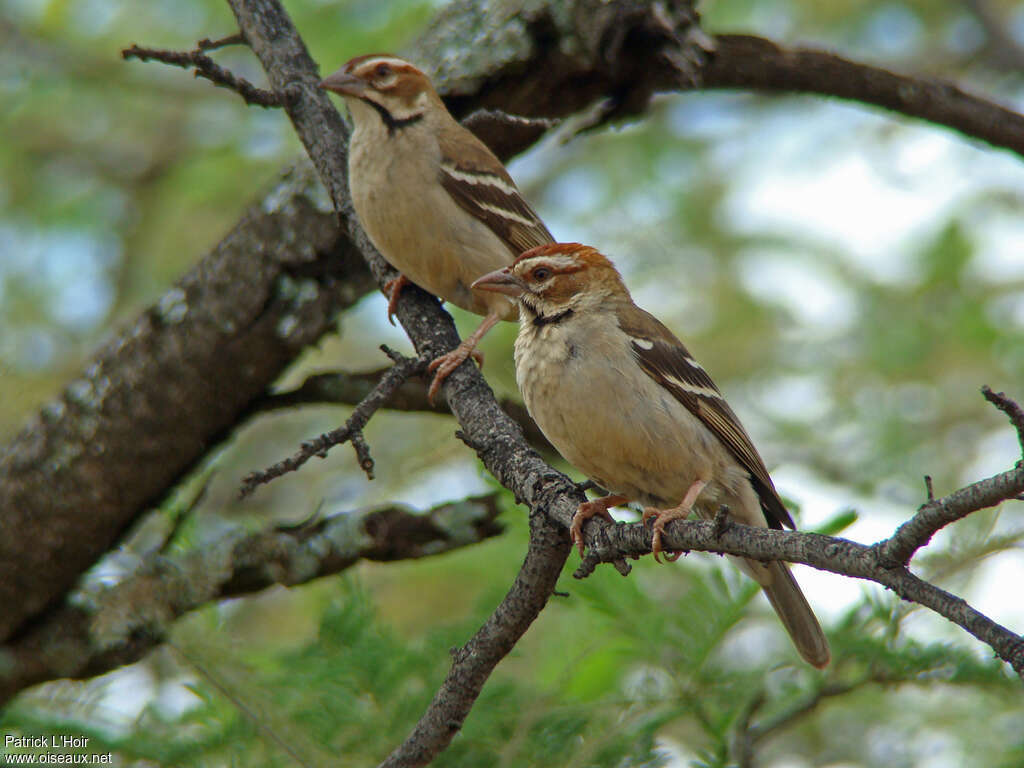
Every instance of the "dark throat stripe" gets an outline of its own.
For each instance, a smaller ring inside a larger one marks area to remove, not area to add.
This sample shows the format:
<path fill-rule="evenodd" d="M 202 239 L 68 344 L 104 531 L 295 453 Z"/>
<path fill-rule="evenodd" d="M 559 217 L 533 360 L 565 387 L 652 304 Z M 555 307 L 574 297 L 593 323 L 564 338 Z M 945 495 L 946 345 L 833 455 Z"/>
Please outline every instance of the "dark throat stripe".
<path fill-rule="evenodd" d="M 389 111 L 379 104 L 367 98 L 363 98 L 363 101 L 368 104 L 378 112 L 382 120 L 387 127 L 389 135 L 393 135 L 396 131 L 410 126 L 420 121 L 423 117 L 422 113 L 414 115 L 404 119 L 395 119 Z"/>
<path fill-rule="evenodd" d="M 573 310 L 570 308 L 554 315 L 546 316 L 542 314 L 537 314 L 532 321 L 533 325 L 537 327 L 542 327 L 546 325 L 550 325 L 559 323 L 567 319 L 573 314 Z"/>

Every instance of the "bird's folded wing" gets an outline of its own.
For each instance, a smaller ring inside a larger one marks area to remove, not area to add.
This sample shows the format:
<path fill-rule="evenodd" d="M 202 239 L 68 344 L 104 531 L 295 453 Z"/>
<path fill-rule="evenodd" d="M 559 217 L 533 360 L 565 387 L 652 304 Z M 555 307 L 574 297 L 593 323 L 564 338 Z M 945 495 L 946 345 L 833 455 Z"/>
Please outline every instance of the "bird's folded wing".
<path fill-rule="evenodd" d="M 458 142 L 441 140 L 440 183 L 457 204 L 492 230 L 502 240 L 514 258 L 530 248 L 553 242 L 553 237 L 538 216 L 521 195 L 503 165 L 485 146 L 469 134 L 470 141 L 463 140 Z"/>
<path fill-rule="evenodd" d="M 634 304 L 621 309 L 618 316 L 620 328 L 629 336 L 632 351 L 640 367 L 659 384 L 664 387 L 712 432 L 748 472 L 760 499 L 769 525 L 795 527 L 792 519 L 778 495 L 764 463 L 743 426 L 705 369 L 695 361 L 681 341 L 657 319 Z"/>

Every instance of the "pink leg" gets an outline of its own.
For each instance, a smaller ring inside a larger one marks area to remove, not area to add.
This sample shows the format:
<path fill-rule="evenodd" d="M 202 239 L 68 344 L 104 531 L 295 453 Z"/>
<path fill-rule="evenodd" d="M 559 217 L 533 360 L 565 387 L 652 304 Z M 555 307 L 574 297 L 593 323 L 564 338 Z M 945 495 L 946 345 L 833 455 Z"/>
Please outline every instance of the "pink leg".
<path fill-rule="evenodd" d="M 498 314 L 491 312 L 484 319 L 480 326 L 468 337 L 464 340 L 452 351 L 436 358 L 428 365 L 428 371 L 436 373 L 428 391 L 428 398 L 432 403 L 445 378 L 467 359 L 471 354 L 482 367 L 483 357 L 481 353 L 475 351 L 475 347 L 483 337 L 500 319 Z"/>
<path fill-rule="evenodd" d="M 403 288 L 412 282 L 406 278 L 404 274 L 399 274 L 398 277 L 387 282 L 384 286 L 384 290 L 388 292 L 389 298 L 387 309 L 387 315 L 389 322 L 393 325 L 395 324 L 393 317 L 396 311 L 398 298 Z"/>
<path fill-rule="evenodd" d="M 668 523 L 674 520 L 687 518 L 690 514 L 694 503 L 701 492 L 706 487 L 707 482 L 697 479 L 688 490 L 680 504 L 675 507 L 662 510 L 652 507 L 645 507 L 641 521 L 645 524 L 649 518 L 654 517 L 652 544 L 652 552 L 656 561 L 661 563 L 660 556 L 662 552 L 661 537 L 665 527 Z M 673 562 L 679 558 L 680 552 L 673 555 L 665 555 L 666 562 Z"/>
<path fill-rule="evenodd" d="M 611 523 L 615 523 L 608 509 L 628 501 L 626 497 L 617 495 L 610 495 L 580 504 L 572 520 L 570 531 L 571 540 L 578 548 L 581 558 L 584 554 L 584 543 L 582 529 L 583 524 L 592 517 L 599 516 Z"/>

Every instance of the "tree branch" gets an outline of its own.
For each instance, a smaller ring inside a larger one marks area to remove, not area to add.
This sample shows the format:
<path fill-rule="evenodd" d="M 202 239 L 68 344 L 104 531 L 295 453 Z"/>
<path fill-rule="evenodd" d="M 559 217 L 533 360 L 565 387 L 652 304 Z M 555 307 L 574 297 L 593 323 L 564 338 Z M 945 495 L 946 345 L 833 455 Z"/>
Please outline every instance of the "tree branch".
<path fill-rule="evenodd" d="M 864 545 L 844 539 L 811 533 L 755 528 L 733 523 L 722 526 L 713 521 L 681 521 L 668 524 L 663 541 L 664 548 L 679 551 L 702 551 L 738 555 L 762 561 L 777 560 L 806 564 L 824 571 L 876 582 L 890 589 L 904 599 L 924 606 L 953 622 L 990 647 L 1020 675 L 1024 678 L 1024 638 L 983 615 L 960 598 L 916 577 L 903 565 L 894 565 L 881 554 L 896 536 L 873 545 Z M 638 557 L 650 552 L 650 532 L 641 524 L 605 525 L 593 535 L 586 535 L 588 551 L 576 575 L 579 579 L 589 574 L 597 564 L 627 557 Z M 941 507 L 946 502 L 956 511 L 957 519 L 967 514 L 964 507 L 968 498 L 975 506 L 970 512 L 1014 498 L 1024 490 L 1024 465 L 976 483 L 935 502 Z M 571 518 L 558 517 L 559 522 L 567 526 Z"/>
<path fill-rule="evenodd" d="M 288 105 L 344 219 L 345 233 L 317 208 L 318 196 L 276 191 L 251 210 L 224 242 L 137 324 L 99 352 L 78 381 L 10 443 L 0 457 L 0 585 L 0 637 L 6 637 L 59 598 L 135 517 L 157 500 L 239 422 L 301 348 L 331 328 L 335 314 L 371 288 L 366 271 L 355 256 L 366 253 L 378 282 L 388 271 L 354 224 L 344 187 L 343 125 L 315 89 L 316 71 L 299 42 L 272 65 L 271 87 Z M 610 117 L 642 113 L 653 93 L 689 88 L 703 77 L 706 87 L 744 87 L 812 92 L 862 100 L 942 124 L 1020 153 L 1021 117 L 978 98 L 811 51 L 789 52 L 755 38 L 719 36 L 715 55 L 708 58 L 692 8 L 685 2 L 567 0 L 560 5 L 456 2 L 441 12 L 410 55 L 430 70 L 455 115 L 492 108 L 508 113 L 553 118 L 570 115 L 601 99 L 611 99 Z M 467 438 L 491 470 L 523 499 L 567 521 L 579 497 L 537 494 L 556 487 L 568 494 L 573 487 L 526 449 L 517 430 L 492 403 L 480 376 L 464 366 L 450 378 L 445 392 Z M 416 291 L 405 291 L 399 315 L 423 356 L 454 347 L 454 327 L 432 301 Z M 494 120 L 480 125 L 482 136 L 506 157 L 536 138 L 536 130 L 518 133 Z M 301 65 L 293 103 L 288 53 Z M 314 301 L 296 284 L 316 286 Z M 479 44 L 466 45 L 467 35 L 476 35 Z"/>
<path fill-rule="evenodd" d="M 987 385 L 982 387 L 981 391 L 986 400 L 990 402 L 1007 416 L 1017 433 L 1022 455 L 1024 461 L 1024 408 L 1001 392 L 993 392 Z"/>
<path fill-rule="evenodd" d="M 375 371 L 359 373 L 349 373 L 338 371 L 309 375 L 297 388 L 268 395 L 255 403 L 254 414 L 305 405 L 319 405 L 330 404 L 355 406 L 369 394 L 389 369 L 380 369 Z M 446 402 L 431 404 L 427 396 L 427 384 L 420 378 L 406 380 L 396 388 L 382 408 L 401 411 L 452 414 Z M 510 398 L 503 398 L 498 402 L 501 408 L 522 430 L 527 441 L 538 451 L 551 454 L 557 453 L 529 415 L 523 404 Z"/>
<path fill-rule="evenodd" d="M 140 317 L 101 347 L 60 397 L 42 409 L 0 453 L 0 635 L 0 641 L 8 639 L 23 622 L 63 596 L 82 573 L 104 554 L 138 515 L 157 502 L 218 442 L 227 436 L 247 410 L 304 348 L 335 327 L 335 317 L 373 287 L 359 253 L 339 234 L 334 214 L 322 211 L 323 197 L 307 165 L 289 171 L 199 264 Z"/>
<path fill-rule="evenodd" d="M 244 498 L 253 492 L 257 487 L 285 474 L 295 471 L 313 456 L 325 457 L 331 447 L 350 441 L 355 449 L 360 466 L 372 481 L 374 464 L 362 431 L 369 420 L 389 399 L 395 390 L 404 383 L 414 374 L 425 370 L 428 361 L 421 358 L 406 358 L 382 345 L 381 349 L 394 361 L 394 365 L 385 372 L 370 391 L 360 400 L 344 425 L 303 443 L 298 452 L 264 470 L 250 473 L 244 478 L 239 494 L 240 498 Z"/>
<path fill-rule="evenodd" d="M 897 568 L 908 564 L 916 551 L 927 544 L 935 533 L 945 526 L 962 518 L 975 511 L 996 505 L 1004 501 L 1018 497 L 1024 489 L 1019 486 L 1019 474 L 1024 465 L 1018 461 L 1017 472 L 1008 472 L 965 487 L 941 499 L 930 498 L 911 519 L 902 525 L 889 540 L 877 544 L 879 563 L 886 568 Z M 985 385 L 981 390 L 986 399 L 1008 415 L 1018 434 L 1024 453 L 1024 409 L 1002 393 L 994 393 Z M 931 496 L 931 486 L 929 481 L 929 496 Z"/>
<path fill-rule="evenodd" d="M 1024 156 L 1024 116 L 984 98 L 970 94 L 947 82 L 917 78 L 848 60 L 832 53 L 810 49 L 786 49 L 767 39 L 744 35 L 719 35 L 714 38 L 716 49 L 702 72 L 704 88 L 732 88 L 811 93 L 875 105 L 899 113 L 951 128 L 968 137 L 981 140 Z"/>
<path fill-rule="evenodd" d="M 95 676 L 137 660 L 166 638 L 173 620 L 212 601 L 256 592 L 276 584 L 293 586 L 345 570 L 361 560 L 393 561 L 437 555 L 501 534 L 496 493 L 440 505 L 421 515 L 399 505 L 335 515 L 290 528 L 272 528 L 257 533 L 230 535 L 219 542 L 176 557 L 147 557 L 138 571 L 115 586 L 81 596 L 53 612 L 14 642 L 0 648 L 0 707 L 23 688 L 46 680 Z"/>
<path fill-rule="evenodd" d="M 194 69 L 194 76 L 208 79 L 216 85 L 237 92 L 247 104 L 266 108 L 283 106 L 282 98 L 276 94 L 259 88 L 218 65 L 204 51 L 242 42 L 242 38 L 236 34 L 216 41 L 204 39 L 190 52 L 171 51 L 160 49 L 145 48 L 134 45 L 122 50 L 122 58 L 126 60 L 135 59 L 145 62 L 151 59 L 175 66 Z"/>
<path fill-rule="evenodd" d="M 526 558 L 511 588 L 495 611 L 466 645 L 453 651 L 452 667 L 428 708 L 406 740 L 381 763 L 381 768 L 401 768 L 426 765 L 445 748 L 460 729 L 484 684 L 499 661 L 509 653 L 545 605 L 554 588 L 570 548 L 564 532 L 554 525 L 543 510 L 535 506 L 530 513 L 530 539 Z"/>

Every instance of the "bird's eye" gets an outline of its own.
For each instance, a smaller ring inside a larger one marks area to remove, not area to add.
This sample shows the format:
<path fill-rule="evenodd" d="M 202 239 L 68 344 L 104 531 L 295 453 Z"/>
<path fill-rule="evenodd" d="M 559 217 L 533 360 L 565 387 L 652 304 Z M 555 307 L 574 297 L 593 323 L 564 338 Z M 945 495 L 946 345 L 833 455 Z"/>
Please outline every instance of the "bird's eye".
<path fill-rule="evenodd" d="M 378 78 L 385 78 L 392 74 L 392 68 L 387 63 L 381 63 L 376 66 L 375 71 L 375 76 Z"/>
<path fill-rule="evenodd" d="M 544 267 L 537 267 L 531 272 L 533 280 L 541 281 L 547 279 L 551 274 L 550 268 Z"/>

